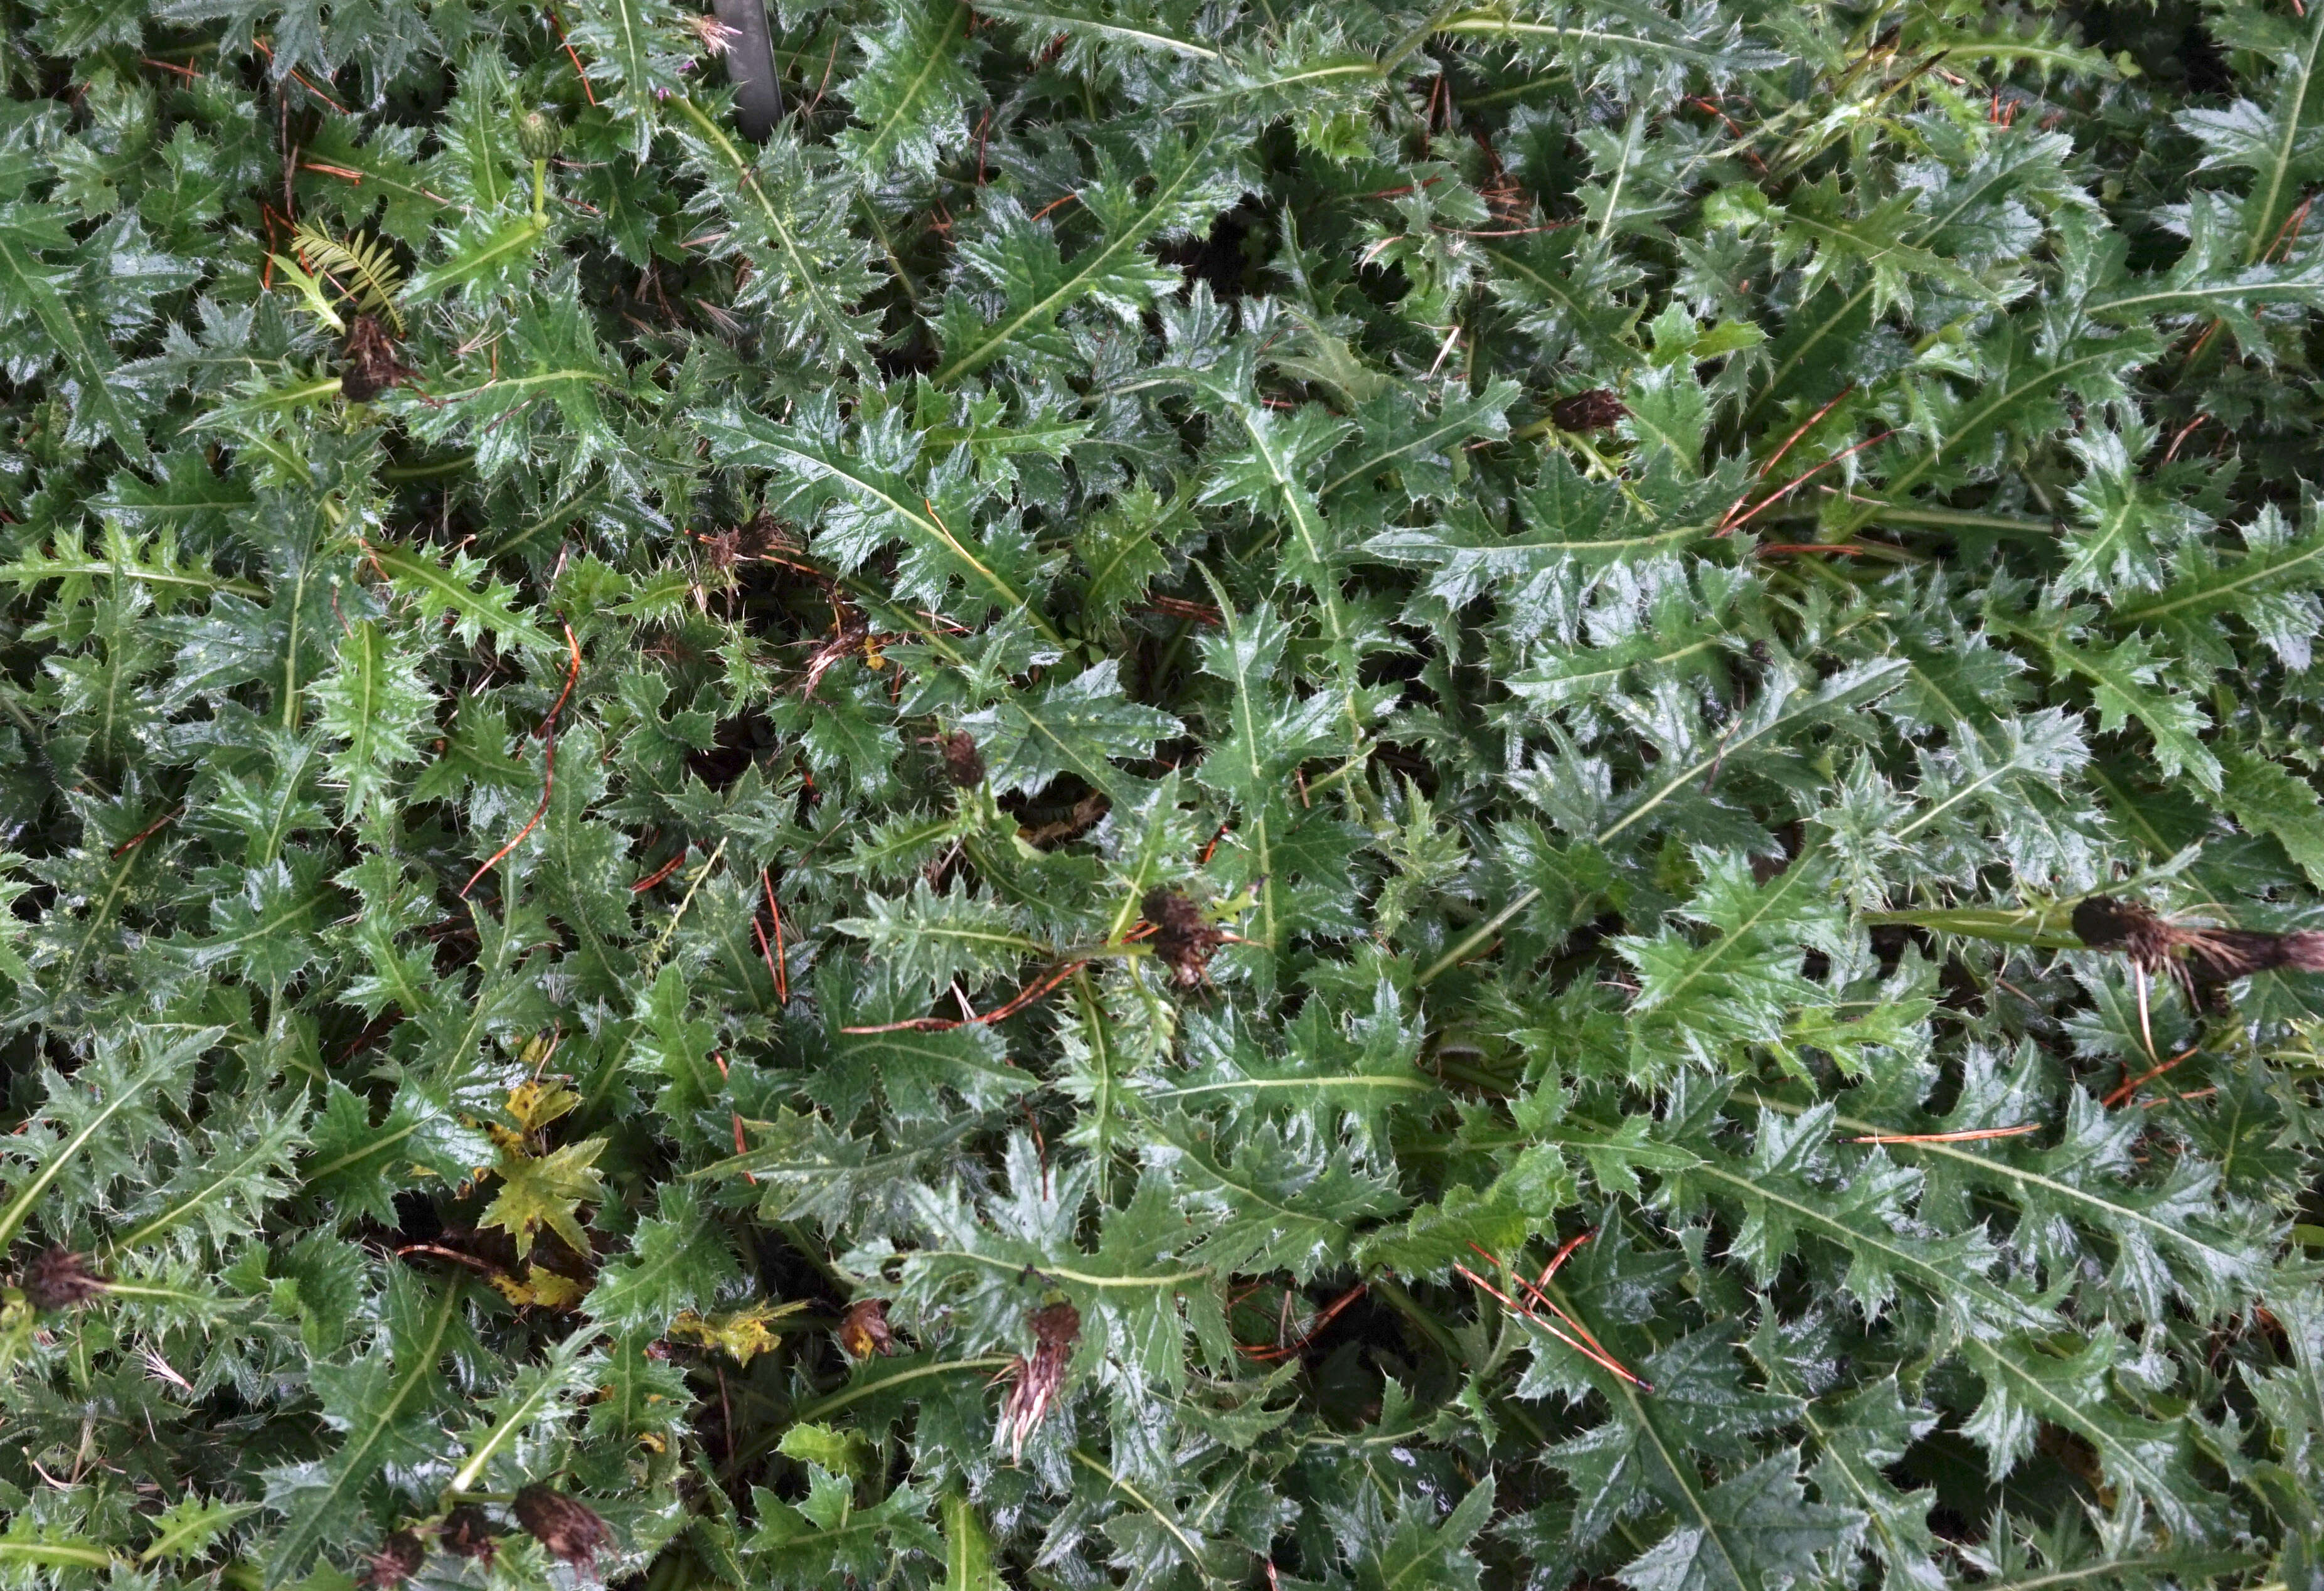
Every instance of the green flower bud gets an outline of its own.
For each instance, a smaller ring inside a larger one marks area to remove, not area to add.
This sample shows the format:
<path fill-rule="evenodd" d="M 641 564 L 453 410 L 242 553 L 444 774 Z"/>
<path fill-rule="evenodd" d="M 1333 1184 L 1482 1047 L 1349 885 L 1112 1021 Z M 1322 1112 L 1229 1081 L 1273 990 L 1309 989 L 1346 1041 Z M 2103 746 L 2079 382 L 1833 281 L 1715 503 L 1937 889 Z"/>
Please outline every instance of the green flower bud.
<path fill-rule="evenodd" d="M 564 129 L 549 112 L 536 108 L 523 113 L 516 118 L 516 131 L 520 148 L 527 158 L 535 161 L 552 159 L 561 145 Z"/>

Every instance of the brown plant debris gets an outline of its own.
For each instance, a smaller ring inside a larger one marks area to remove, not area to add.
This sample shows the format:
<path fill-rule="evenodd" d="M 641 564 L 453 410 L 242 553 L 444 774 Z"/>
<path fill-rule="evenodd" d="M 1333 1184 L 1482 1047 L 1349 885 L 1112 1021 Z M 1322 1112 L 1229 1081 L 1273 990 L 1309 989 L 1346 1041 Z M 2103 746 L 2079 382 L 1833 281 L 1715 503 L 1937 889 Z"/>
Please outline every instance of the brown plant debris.
<path fill-rule="evenodd" d="M 537 1483 L 523 1487 L 516 1495 L 512 1507 L 520 1524 L 553 1556 L 567 1563 L 594 1570 L 598 1551 L 611 1545 L 611 1533 L 604 1521 L 591 1508 L 548 1485 Z"/>
<path fill-rule="evenodd" d="M 867 1297 L 852 1303 L 843 1316 L 837 1331 L 844 1350 L 855 1359 L 868 1359 L 875 1355 L 885 1356 L 894 1353 L 897 1343 L 888 1320 L 886 1300 Z"/>
<path fill-rule="evenodd" d="M 2269 970 L 2324 970 L 2324 932 L 2308 930 L 2282 933 L 2172 924 L 2143 904 L 2095 895 L 2077 904 L 2070 918 L 2076 934 L 2091 949 L 2120 951 L 2136 968 L 2150 972 L 2168 970 L 2181 979 L 2201 984 L 2218 984 Z"/>
<path fill-rule="evenodd" d="M 1203 983 L 1209 961 L 1226 935 L 1205 918 L 1200 907 L 1187 895 L 1166 886 L 1157 886 L 1147 893 L 1141 904 L 1145 921 L 1155 926 L 1152 942 L 1157 956 L 1171 968 L 1175 981 L 1182 988 L 1194 988 Z"/>
<path fill-rule="evenodd" d="M 473 1504 L 464 1504 L 454 1509 L 445 1519 L 439 1531 L 439 1540 L 445 1550 L 461 1558 L 480 1560 L 488 1569 L 493 1561 L 499 1547 L 498 1538 L 483 1509 Z"/>
<path fill-rule="evenodd" d="M 964 731 L 957 731 L 943 737 L 939 742 L 940 754 L 947 778 L 955 787 L 968 789 L 982 785 L 986 776 L 985 765 L 975 740 Z"/>
<path fill-rule="evenodd" d="M 38 1311 L 51 1311 L 79 1306 L 106 1291 L 108 1283 L 88 1268 L 85 1255 L 60 1247 L 51 1247 L 32 1260 L 26 1267 L 21 1281 L 22 1290 Z"/>
<path fill-rule="evenodd" d="M 377 317 L 361 313 L 351 321 L 342 350 L 340 371 L 342 394 L 352 402 L 366 402 L 411 377 L 413 373 L 399 361 L 395 336 Z"/>
<path fill-rule="evenodd" d="M 1556 428 L 1570 433 L 1583 433 L 1609 428 L 1630 413 L 1612 391 L 1601 388 L 1583 391 L 1557 400 L 1551 407 L 1550 417 Z"/>
<path fill-rule="evenodd" d="M 428 1552 L 424 1542 L 411 1530 L 398 1530 L 385 1537 L 376 1551 L 367 1556 L 356 1583 L 381 1591 L 392 1591 L 411 1578 L 424 1564 Z"/>

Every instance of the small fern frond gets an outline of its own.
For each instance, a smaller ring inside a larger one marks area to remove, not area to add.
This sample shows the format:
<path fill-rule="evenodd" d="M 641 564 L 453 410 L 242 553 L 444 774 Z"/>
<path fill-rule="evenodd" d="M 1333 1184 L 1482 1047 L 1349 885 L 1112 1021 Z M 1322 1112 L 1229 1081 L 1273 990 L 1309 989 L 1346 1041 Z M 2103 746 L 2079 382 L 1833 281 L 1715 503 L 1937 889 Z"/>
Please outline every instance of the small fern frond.
<path fill-rule="evenodd" d="M 341 240 L 303 220 L 293 229 L 294 247 L 314 270 L 332 281 L 363 310 L 386 316 L 401 336 L 405 326 L 395 299 L 402 286 L 402 276 L 383 240 L 371 239 L 359 231 Z"/>

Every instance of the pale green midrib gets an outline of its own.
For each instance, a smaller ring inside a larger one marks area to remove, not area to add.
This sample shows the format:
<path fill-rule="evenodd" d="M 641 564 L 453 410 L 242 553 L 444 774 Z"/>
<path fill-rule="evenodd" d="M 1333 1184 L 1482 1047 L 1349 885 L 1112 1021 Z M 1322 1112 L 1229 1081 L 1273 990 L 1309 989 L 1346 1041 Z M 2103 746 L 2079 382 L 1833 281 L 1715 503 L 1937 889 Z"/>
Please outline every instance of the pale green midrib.
<path fill-rule="evenodd" d="M 2270 170 L 2265 201 L 2261 207 L 2246 253 L 2246 267 L 2256 263 L 2273 243 L 2268 224 L 2282 196 L 2302 122 L 2302 115 L 2320 44 L 2324 46 L 2324 7 L 2319 7 L 2310 24 L 2310 39 L 2299 69 L 2298 91 L 2291 97 L 2292 107 Z"/>
<path fill-rule="evenodd" d="M 938 387 L 978 369 L 1000 354 L 1019 333 L 1078 297 L 1081 287 L 1114 259 L 1142 245 L 1148 236 L 1147 223 L 1161 213 L 1197 175 L 1224 119 L 1213 118 L 1194 145 L 1184 152 L 1180 167 L 1167 184 L 1159 183 L 1136 221 L 1119 235 L 1084 254 L 1064 283 L 1023 310 L 986 328 L 982 337 L 926 379 Z"/>
<path fill-rule="evenodd" d="M 908 86 L 905 93 L 862 156 L 866 167 L 875 167 L 891 133 L 899 132 L 911 109 L 947 59 L 946 51 L 954 34 L 968 13 L 967 5 L 955 4 L 947 15 L 941 32 L 933 48 L 927 49 L 919 70 Z"/>

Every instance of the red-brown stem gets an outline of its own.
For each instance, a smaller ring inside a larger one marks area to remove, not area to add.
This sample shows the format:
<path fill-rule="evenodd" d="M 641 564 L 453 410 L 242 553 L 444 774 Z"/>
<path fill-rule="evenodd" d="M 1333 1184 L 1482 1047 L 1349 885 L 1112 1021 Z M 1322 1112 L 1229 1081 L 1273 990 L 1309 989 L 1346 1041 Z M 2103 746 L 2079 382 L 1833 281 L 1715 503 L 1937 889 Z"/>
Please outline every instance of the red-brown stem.
<path fill-rule="evenodd" d="M 671 859 L 652 873 L 631 887 L 632 894 L 641 893 L 653 887 L 665 880 L 681 866 L 688 852 L 687 845 L 681 844 L 679 850 Z"/>
<path fill-rule="evenodd" d="M 1328 1305 L 1313 1319 L 1306 1329 L 1295 1342 L 1262 1347 L 1236 1344 L 1238 1351 L 1254 1362 L 1271 1362 L 1289 1357 L 1304 1350 L 1342 1312 L 1368 1291 L 1368 1283 L 1360 1282 Z"/>
<path fill-rule="evenodd" d="M 459 892 L 459 897 L 465 899 L 476 882 L 516 849 L 542 820 L 552 796 L 556 747 L 553 740 L 544 745 L 544 788 L 539 803 L 526 823 L 514 837 L 476 869 Z"/>
<path fill-rule="evenodd" d="M 2291 245 L 2295 243 L 2314 200 L 2312 197 L 2298 206 L 2287 216 L 2263 258 L 2272 261 L 2280 248 L 2288 256 Z"/>
<path fill-rule="evenodd" d="M 1401 197 L 1434 185 L 1442 180 L 1442 177 L 1431 177 L 1416 185 L 1412 184 L 1352 196 L 1357 200 Z"/>
<path fill-rule="evenodd" d="M 593 107 L 597 105 L 584 64 L 569 42 L 565 29 L 554 5 L 548 5 L 544 8 L 558 35 L 560 45 L 575 69 L 583 87 L 587 103 Z"/>
<path fill-rule="evenodd" d="M 1600 1352 L 1593 1350 L 1549 1321 L 1544 1320 L 1531 1309 L 1511 1299 L 1499 1289 L 1465 1266 L 1456 1263 L 1452 1268 L 1473 1284 L 1523 1318 L 1539 1327 L 1594 1363 L 1646 1391 L 1652 1391 L 1650 1386 Z"/>
<path fill-rule="evenodd" d="M 1586 1229 L 1567 1241 L 1556 1251 L 1543 1272 L 1539 1285 L 1546 1285 L 1570 1256 L 1594 1236 L 1594 1229 Z"/>
<path fill-rule="evenodd" d="M 976 1025 L 988 1025 L 1005 1019 L 1051 992 L 1074 972 L 1087 964 L 1086 960 L 1078 960 L 1065 965 L 1037 985 L 1029 987 L 1001 1007 L 973 1018 Z"/>
<path fill-rule="evenodd" d="M 2142 1099 L 2139 1103 L 2142 1109 L 2153 1109 L 2167 1104 L 2209 1098 L 2218 1093 L 2218 1087 L 2213 1086 L 2200 1090 Z"/>
<path fill-rule="evenodd" d="M 519 832 L 475 871 L 457 893 L 465 900 L 475 883 L 516 849 L 541 821 L 552 799 L 556 749 L 555 728 L 557 719 L 576 684 L 583 660 L 577 639 L 568 622 L 563 625 L 571 655 L 566 684 L 535 732 L 544 740 L 544 787 L 538 805 Z"/>
<path fill-rule="evenodd" d="M 770 964 L 775 979 L 779 1000 L 788 1005 L 787 957 L 784 952 L 784 933 L 782 921 L 768 870 L 762 869 L 762 883 L 773 927 L 774 949 Z M 765 942 L 762 934 L 761 943 L 763 951 Z"/>
<path fill-rule="evenodd" d="M 845 1026 L 838 1030 L 844 1035 L 866 1035 L 901 1031 L 931 1032 L 954 1030 L 964 1025 L 961 1021 L 929 1016 L 875 1025 Z"/>
<path fill-rule="evenodd" d="M 399 1258 L 417 1254 L 426 1254 L 469 1266 L 487 1274 L 494 1274 L 494 1267 L 478 1258 L 442 1246 L 428 1243 L 418 1243 L 401 1246 L 395 1251 Z"/>
<path fill-rule="evenodd" d="M 343 115 L 349 114 L 346 108 L 316 85 L 294 67 L 288 74 L 330 109 Z M 272 48 L 262 39 L 253 39 L 254 46 L 271 62 L 275 58 Z"/>
<path fill-rule="evenodd" d="M 1739 529 L 1766 510 L 1782 501 L 1817 474 L 1856 453 L 1889 438 L 1895 434 L 1893 430 L 1884 430 L 1846 448 L 1797 476 L 1793 481 L 1766 498 L 1738 518 L 1733 518 L 1720 527 L 1719 534 L 1723 536 Z"/>
<path fill-rule="evenodd" d="M 1755 479 L 1765 479 L 1796 444 L 1852 391 L 1854 383 L 1850 382 L 1794 429 L 1775 453 L 1755 473 Z"/>
<path fill-rule="evenodd" d="M 1607 1352 L 1588 1328 L 1564 1310 L 1547 1295 L 1542 1285 L 1531 1282 L 1472 1241 L 1468 1246 L 1481 1257 L 1513 1275 L 1521 1290 L 1531 1294 L 1539 1304 L 1548 1309 L 1582 1338 L 1591 1348 L 1604 1356 Z M 1607 1360 L 1611 1365 L 1611 1355 L 1606 1355 Z"/>
<path fill-rule="evenodd" d="M 578 678 L 582 665 L 582 658 L 576 638 L 569 623 L 560 621 L 567 640 L 570 657 L 567 676 L 561 690 L 536 733 L 544 740 L 552 733 L 556 719 L 568 700 Z"/>
<path fill-rule="evenodd" d="M 1476 238 L 1512 237 L 1538 235 L 1551 231 L 1570 228 L 1583 224 L 1579 220 L 1559 220 L 1529 227 L 1493 230 L 1450 229 L 1438 229 L 1446 235 Z"/>
<path fill-rule="evenodd" d="M 2151 1068 L 2146 1071 L 2126 1081 L 2106 1097 L 2101 1103 L 2107 1108 L 2114 1108 L 2127 1100 L 2144 1084 L 2173 1069 L 2198 1053 L 2200 1045 L 2190 1047 L 2179 1054 Z"/>
<path fill-rule="evenodd" d="M 2199 413 L 2175 434 L 2167 450 L 2163 462 L 2167 464 L 2172 461 L 2189 436 L 2210 418 L 2208 414 Z"/>
<path fill-rule="evenodd" d="M 1854 383 L 1850 382 L 1794 430 L 1775 453 L 1755 472 L 1754 480 L 1763 480 L 1796 444 L 1852 391 Z M 1721 520 L 1722 529 L 1748 500 L 1748 489 L 1730 504 Z"/>
<path fill-rule="evenodd" d="M 753 932 L 761 951 L 762 957 L 780 998 L 780 980 L 776 961 L 765 932 L 754 916 L 752 923 Z"/>
<path fill-rule="evenodd" d="M 181 815 L 185 810 L 182 805 L 171 810 L 110 851 L 110 857 L 116 859 L 141 845 L 152 835 Z"/>
<path fill-rule="evenodd" d="M 1088 964 L 1086 958 L 1068 962 L 1037 983 L 1029 986 L 1001 1006 L 981 1015 L 972 1015 L 964 1021 L 934 1017 L 921 1017 L 878 1025 L 843 1027 L 840 1032 L 853 1036 L 899 1031 L 950 1031 L 965 1025 L 991 1024 L 1008 1018 L 1054 990 L 1076 970 Z"/>

